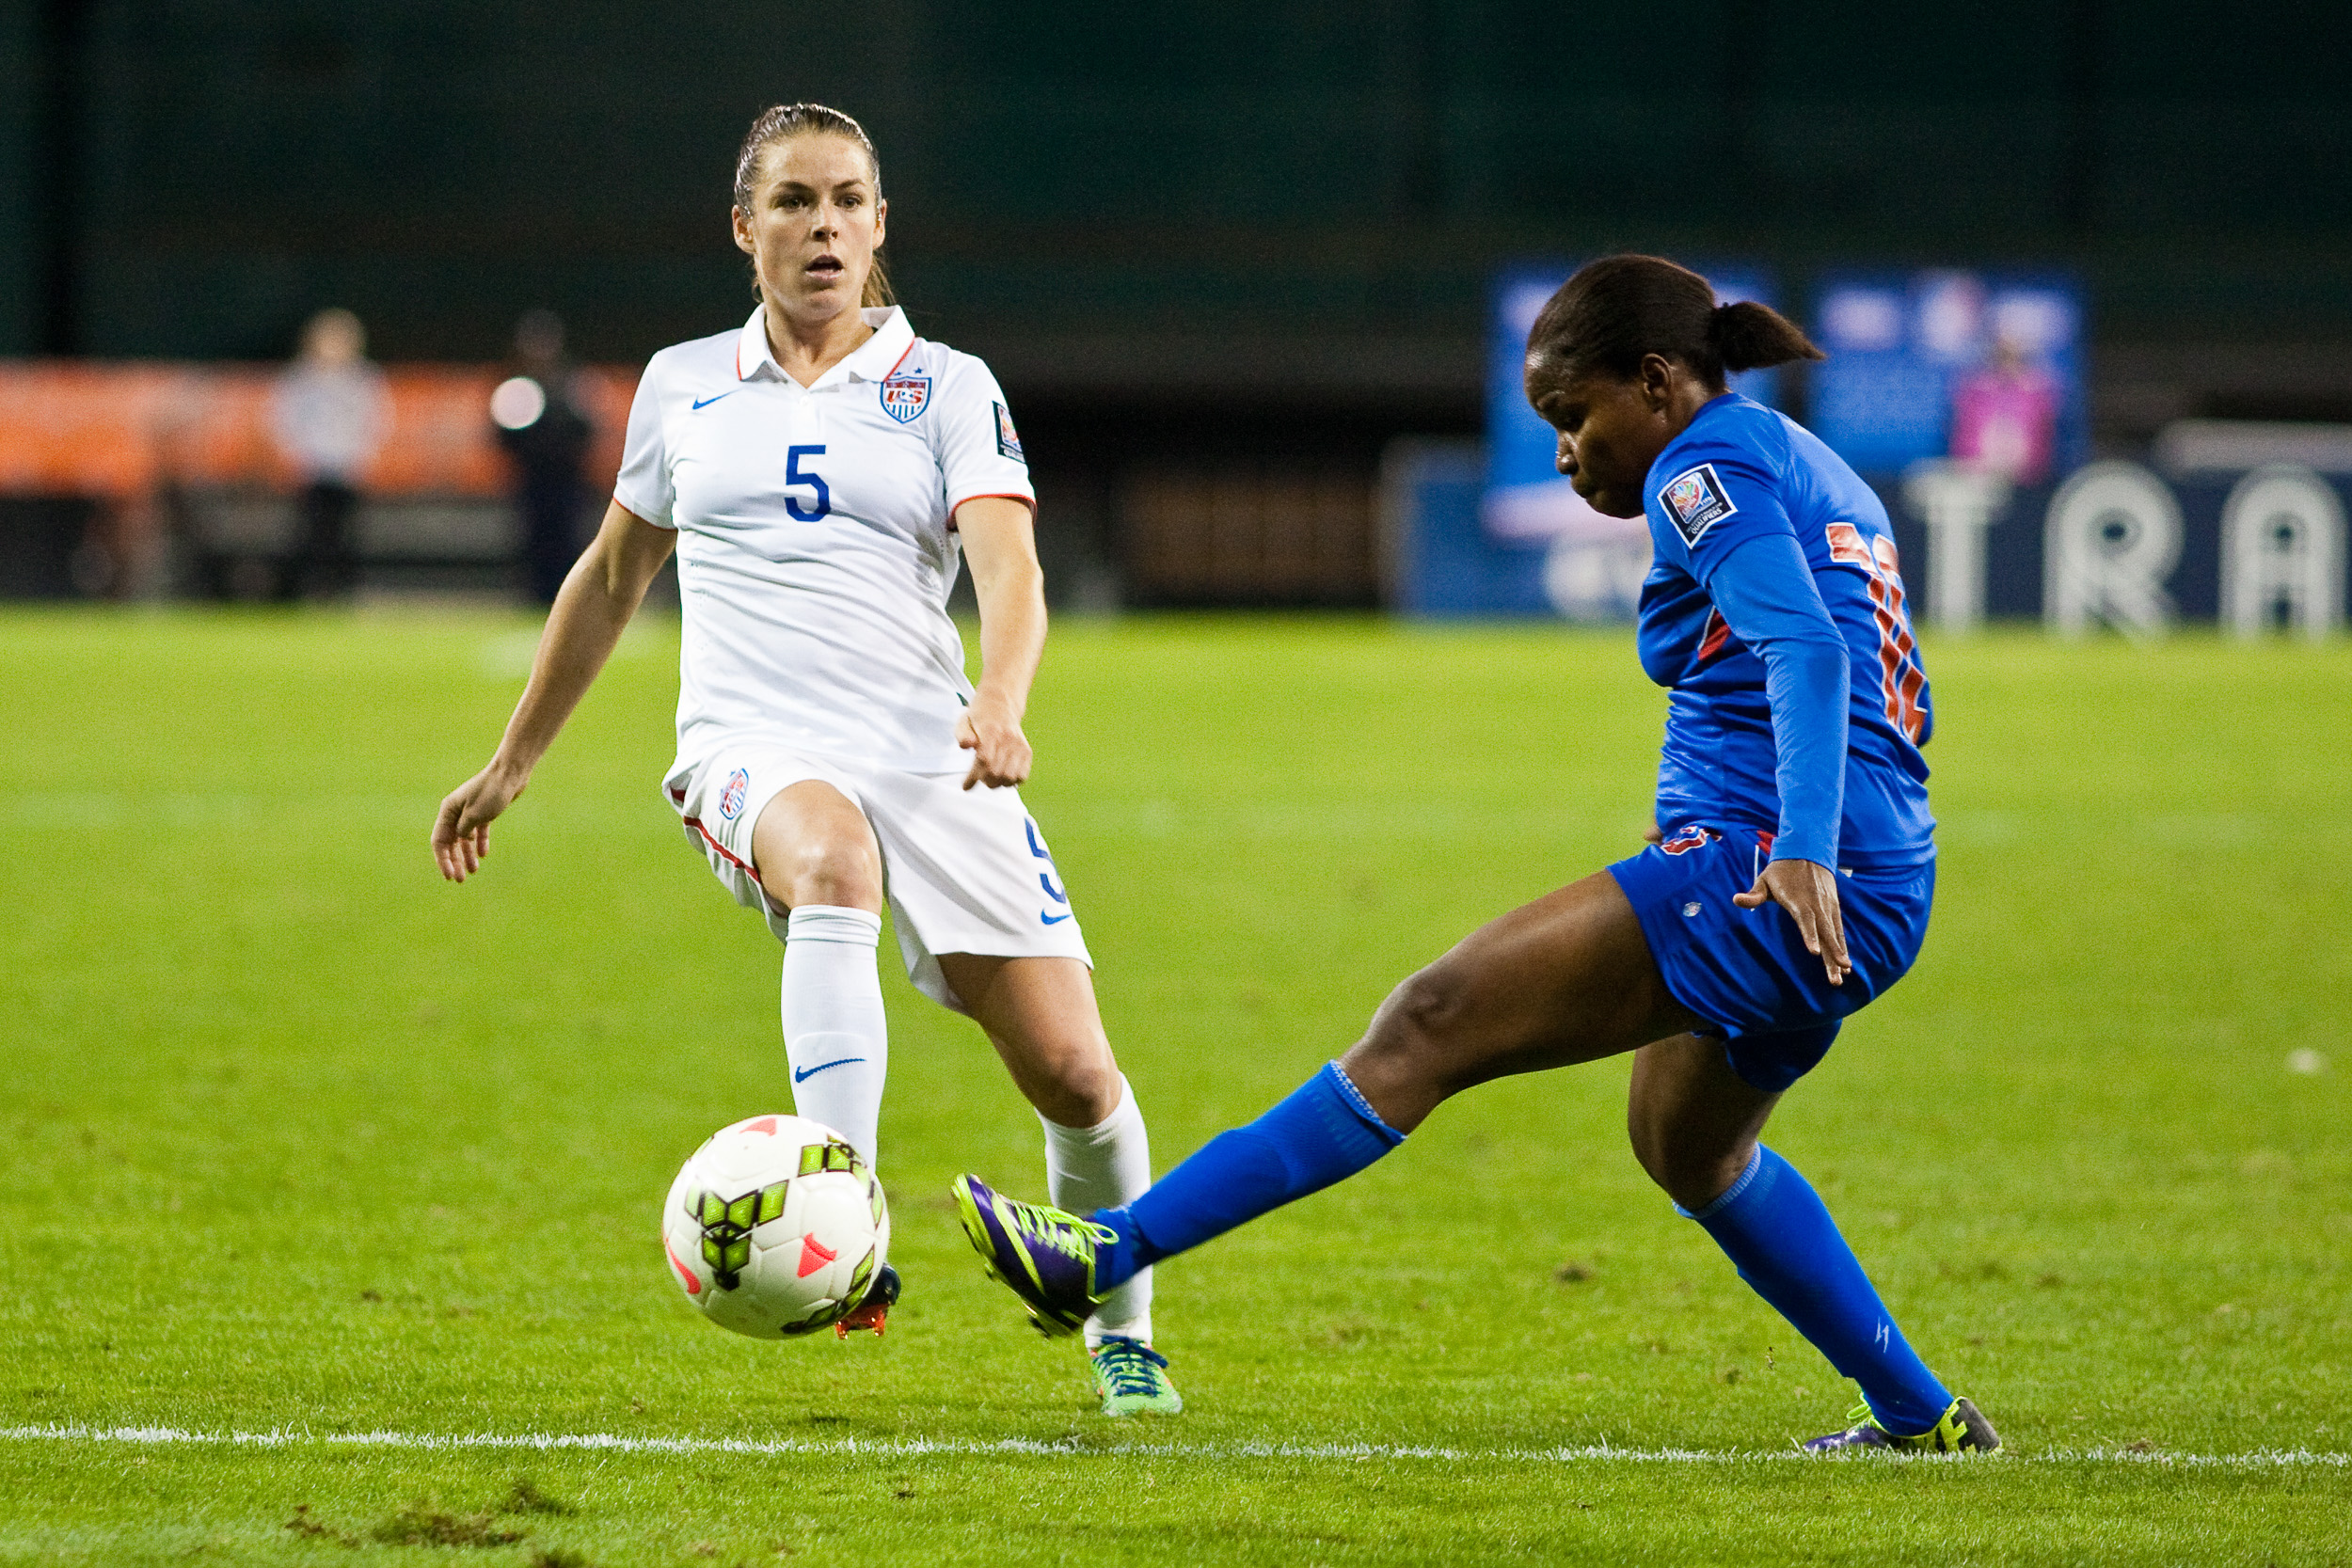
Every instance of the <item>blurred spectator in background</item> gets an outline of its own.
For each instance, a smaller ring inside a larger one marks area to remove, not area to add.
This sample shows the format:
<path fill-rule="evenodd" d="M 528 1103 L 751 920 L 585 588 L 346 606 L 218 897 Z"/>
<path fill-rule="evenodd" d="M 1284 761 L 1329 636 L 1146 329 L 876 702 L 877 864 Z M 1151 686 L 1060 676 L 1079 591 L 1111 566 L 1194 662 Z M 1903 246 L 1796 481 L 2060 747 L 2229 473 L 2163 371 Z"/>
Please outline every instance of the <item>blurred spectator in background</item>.
<path fill-rule="evenodd" d="M 2009 338 L 1996 339 L 1988 362 L 1961 381 L 1954 393 L 1951 455 L 2020 484 L 2037 483 L 2049 475 L 2061 390 L 2054 377 L 2029 363 L 2021 350 Z"/>
<path fill-rule="evenodd" d="M 364 328 L 352 311 L 339 308 L 322 310 L 307 324 L 298 357 L 278 383 L 272 403 L 272 426 L 282 453 L 301 480 L 299 538 L 280 587 L 282 596 L 342 597 L 353 592 L 357 575 L 351 528 L 358 499 L 358 482 L 383 441 L 390 421 L 390 401 L 381 371 L 366 359 Z"/>
<path fill-rule="evenodd" d="M 501 442 L 515 462 L 515 504 L 522 527 L 526 589 L 533 603 L 550 607 L 580 547 L 579 529 L 588 498 L 583 467 L 595 430 L 574 369 L 565 358 L 564 324 L 551 310 L 534 309 L 522 316 L 514 335 L 517 372 L 494 391 L 490 410 Z"/>

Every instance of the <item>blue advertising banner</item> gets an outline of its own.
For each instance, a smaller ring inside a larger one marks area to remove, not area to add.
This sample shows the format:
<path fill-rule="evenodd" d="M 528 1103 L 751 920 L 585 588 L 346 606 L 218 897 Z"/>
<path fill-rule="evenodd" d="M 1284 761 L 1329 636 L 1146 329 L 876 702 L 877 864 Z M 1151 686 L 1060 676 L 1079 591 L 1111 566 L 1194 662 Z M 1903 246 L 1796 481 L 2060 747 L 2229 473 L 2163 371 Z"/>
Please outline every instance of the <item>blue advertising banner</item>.
<path fill-rule="evenodd" d="M 2084 341 L 2085 311 L 2079 284 L 2064 275 L 1933 271 L 1910 274 L 1857 273 L 1830 275 L 1821 282 L 1813 336 L 1829 357 L 1810 372 L 1807 424 L 1860 471 L 1897 473 L 1920 461 L 1946 458 L 1967 462 L 2024 486 L 2044 483 L 2080 466 L 2089 456 Z"/>
<path fill-rule="evenodd" d="M 2177 520 L 2176 544 L 2153 579 L 2167 616 L 2187 621 L 2230 621 L 2224 588 L 2231 550 L 2226 520 L 2232 499 L 2250 477 L 2247 470 L 2176 472 L 2152 468 L 2148 483 L 2161 494 L 2169 494 Z M 1983 550 L 1976 562 L 1981 614 L 1990 619 L 2040 620 L 2054 618 L 2049 594 L 2052 570 L 2051 520 L 2061 485 L 2048 481 L 2006 491 L 1987 519 Z M 1931 609 L 1948 591 L 1937 577 L 1930 531 L 1902 483 L 1884 480 L 1874 484 L 1889 510 L 1906 582 L 1928 622 L 1942 622 Z M 2324 568 L 2336 579 L 2336 614 L 2352 590 L 2339 526 L 2333 546 L 2338 553 Z M 2352 471 L 2313 476 L 2336 498 L 2339 515 L 2352 511 Z"/>

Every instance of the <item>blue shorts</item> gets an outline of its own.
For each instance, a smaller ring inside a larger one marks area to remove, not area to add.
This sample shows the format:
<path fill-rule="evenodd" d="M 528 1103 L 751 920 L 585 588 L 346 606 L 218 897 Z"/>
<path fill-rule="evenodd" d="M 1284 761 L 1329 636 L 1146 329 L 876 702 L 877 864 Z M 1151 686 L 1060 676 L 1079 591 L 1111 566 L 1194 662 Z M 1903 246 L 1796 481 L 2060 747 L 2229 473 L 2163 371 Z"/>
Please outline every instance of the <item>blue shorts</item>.
<path fill-rule="evenodd" d="M 1837 889 L 1851 971 L 1839 988 L 1829 985 L 1820 959 L 1807 952 L 1793 919 L 1774 903 L 1745 911 L 1731 900 L 1750 888 L 1769 857 L 1768 837 L 1751 829 L 1713 830 L 1691 826 L 1608 869 L 1630 901 L 1669 992 L 1726 1041 L 1726 1062 L 1742 1080 L 1766 1092 L 1783 1091 L 1823 1057 L 1846 1016 L 1865 1006 L 1907 973 L 1922 946 L 1932 901 L 1935 863 L 1883 870 L 1841 867 Z"/>

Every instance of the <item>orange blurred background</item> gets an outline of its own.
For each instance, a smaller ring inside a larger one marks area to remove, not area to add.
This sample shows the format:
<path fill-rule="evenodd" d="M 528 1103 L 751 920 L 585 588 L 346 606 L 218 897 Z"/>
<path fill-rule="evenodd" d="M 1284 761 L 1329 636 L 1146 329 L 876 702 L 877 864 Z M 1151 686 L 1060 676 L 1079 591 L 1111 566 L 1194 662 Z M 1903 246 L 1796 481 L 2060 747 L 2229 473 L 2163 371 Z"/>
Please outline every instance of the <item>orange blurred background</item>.
<path fill-rule="evenodd" d="M 269 397 L 279 372 L 274 368 L 220 368 L 181 363 L 0 362 L 0 495 L 87 495 L 118 509 L 135 509 L 168 487 L 290 492 L 299 481 L 280 456 L 269 427 Z M 494 498 L 505 493 L 510 474 L 488 412 L 490 393 L 505 372 L 494 366 L 409 365 L 385 368 L 393 411 L 390 430 L 374 461 L 359 478 L 362 489 L 374 496 Z M 617 468 L 636 371 L 599 366 L 580 371 L 580 388 L 596 430 L 586 477 L 607 494 Z"/>

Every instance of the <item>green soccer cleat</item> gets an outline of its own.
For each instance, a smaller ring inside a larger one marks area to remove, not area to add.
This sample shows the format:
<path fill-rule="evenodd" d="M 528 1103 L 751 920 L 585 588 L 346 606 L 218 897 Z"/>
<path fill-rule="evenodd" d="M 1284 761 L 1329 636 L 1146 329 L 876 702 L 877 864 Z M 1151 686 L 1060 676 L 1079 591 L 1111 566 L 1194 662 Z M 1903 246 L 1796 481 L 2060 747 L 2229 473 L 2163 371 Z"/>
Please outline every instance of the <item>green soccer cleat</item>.
<path fill-rule="evenodd" d="M 900 1278 L 894 1267 L 886 1263 L 880 1268 L 861 1303 L 834 1323 L 837 1338 L 847 1338 L 853 1331 L 869 1331 L 879 1338 L 884 1333 L 888 1309 L 899 1300 L 902 1287 Z"/>
<path fill-rule="evenodd" d="M 1997 1451 L 2001 1445 L 1997 1433 L 1971 1400 L 1960 1397 L 1947 1408 L 1938 1422 L 1925 1433 L 1910 1435 L 1893 1434 L 1879 1424 L 1866 1403 L 1858 1404 L 1848 1415 L 1851 1427 L 1806 1442 L 1801 1446 L 1806 1453 L 1840 1456 L 1866 1450 L 1944 1453 Z"/>
<path fill-rule="evenodd" d="M 1142 1340 L 1124 1336 L 1107 1335 L 1089 1352 L 1095 1385 L 1104 1416 L 1117 1418 L 1141 1414 L 1176 1415 L 1184 1409 L 1184 1401 L 1167 1375 L 1168 1361 Z"/>
<path fill-rule="evenodd" d="M 1080 1331 L 1101 1299 L 1094 1287 L 1096 1246 L 1117 1239 L 1115 1231 L 1054 1208 L 1009 1198 L 995 1193 L 974 1175 L 957 1177 L 951 1187 L 962 1227 L 989 1274 L 1021 1298 L 1038 1329 L 1051 1338 Z"/>

